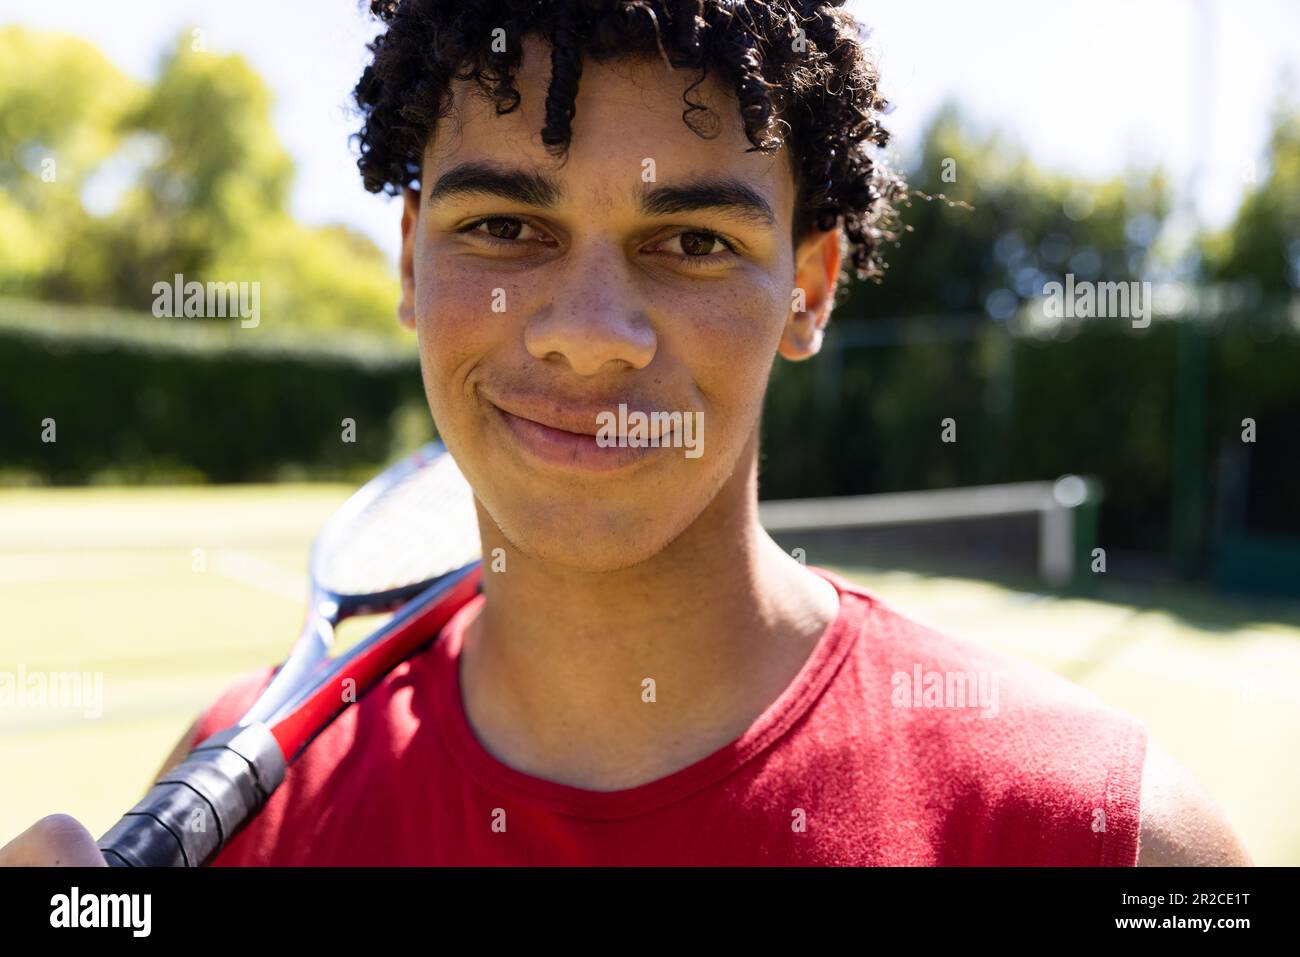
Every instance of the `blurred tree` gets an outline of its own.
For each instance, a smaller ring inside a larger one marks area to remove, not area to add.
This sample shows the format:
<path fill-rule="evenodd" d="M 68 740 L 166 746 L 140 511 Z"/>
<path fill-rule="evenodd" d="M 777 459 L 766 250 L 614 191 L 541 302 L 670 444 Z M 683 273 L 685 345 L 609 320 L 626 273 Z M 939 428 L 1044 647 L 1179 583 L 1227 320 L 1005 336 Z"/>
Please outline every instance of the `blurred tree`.
<path fill-rule="evenodd" d="M 72 37 L 37 33 L 12 26 L 0 29 L 0 291 L 12 295 L 44 295 L 53 275 L 71 268 L 67 239 L 90 229 L 89 217 L 80 197 L 88 176 L 119 147 L 118 122 L 138 92 L 135 84 L 103 57 L 91 43 Z"/>
<path fill-rule="evenodd" d="M 293 171 L 292 161 L 276 136 L 271 118 L 271 94 L 261 79 L 241 57 L 193 50 L 189 35 L 184 33 L 163 63 L 157 80 L 127 117 L 124 126 L 134 134 L 154 140 L 153 155 L 111 219 L 110 229 L 132 242 L 116 248 L 121 257 L 117 297 L 123 304 L 151 302 L 153 282 L 178 272 L 194 278 L 205 278 L 220 250 L 244 243 L 268 222 L 285 216 Z"/>
<path fill-rule="evenodd" d="M 1160 171 L 1138 172 L 1099 183 L 1040 171 L 1020 147 L 997 134 L 976 135 L 963 120 L 956 106 L 950 103 L 937 112 L 923 138 L 918 162 L 907 174 L 915 195 L 900 217 L 906 231 L 887 253 L 888 271 L 881 284 L 852 284 L 837 315 L 844 319 L 982 312 L 996 320 L 1009 320 L 1023 302 L 1041 294 L 1045 284 L 1072 272 L 1078 279 L 1124 281 L 1140 277 L 1150 262 L 1153 246 L 1171 206 L 1170 192 Z"/>
<path fill-rule="evenodd" d="M 183 31 L 162 61 L 156 81 L 143 88 L 129 81 L 85 41 L 8 27 L 0 33 L 0 158 L 0 186 L 0 281 L 6 294 L 150 310 L 155 282 L 171 282 L 176 274 L 201 282 L 259 282 L 261 320 L 271 325 L 336 327 L 397 333 L 394 310 L 399 290 L 394 267 L 369 239 L 341 225 L 310 227 L 294 220 L 288 208 L 294 163 L 273 129 L 271 92 L 243 57 L 195 49 L 191 31 Z M 86 200 L 97 178 L 111 199 L 106 210 L 88 211 Z M 41 180 L 41 160 L 49 153 L 57 158 L 60 174 L 56 189 Z"/>
<path fill-rule="evenodd" d="M 1236 216 L 1227 230 L 1205 241 L 1206 274 L 1213 280 L 1243 283 L 1252 299 L 1288 296 L 1300 289 L 1300 106 L 1284 95 L 1275 106 L 1266 162 L 1267 174 L 1261 182 L 1249 188 Z"/>

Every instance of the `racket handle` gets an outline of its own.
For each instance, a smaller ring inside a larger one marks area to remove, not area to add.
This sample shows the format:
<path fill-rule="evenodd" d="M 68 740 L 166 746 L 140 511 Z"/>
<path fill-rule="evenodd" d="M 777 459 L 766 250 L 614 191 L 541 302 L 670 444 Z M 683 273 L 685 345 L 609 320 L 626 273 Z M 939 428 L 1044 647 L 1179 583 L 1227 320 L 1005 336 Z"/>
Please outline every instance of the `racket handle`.
<path fill-rule="evenodd" d="M 245 822 L 253 817 L 284 778 L 286 762 L 278 744 L 268 727 L 260 723 L 218 731 L 195 747 L 182 762 L 159 778 L 146 796 L 97 842 L 109 866 L 197 867 L 211 860 Z"/>

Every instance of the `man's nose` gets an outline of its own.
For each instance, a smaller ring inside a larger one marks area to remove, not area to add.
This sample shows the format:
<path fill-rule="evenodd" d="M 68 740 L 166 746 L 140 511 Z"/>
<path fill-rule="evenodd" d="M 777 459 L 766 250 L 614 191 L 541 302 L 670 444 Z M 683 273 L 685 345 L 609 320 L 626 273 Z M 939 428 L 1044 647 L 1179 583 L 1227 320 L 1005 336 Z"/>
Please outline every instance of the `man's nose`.
<path fill-rule="evenodd" d="M 610 245 L 586 250 L 571 257 L 559 277 L 551 300 L 531 316 L 525 329 L 525 346 L 536 359 L 564 358 L 577 374 L 590 377 L 612 365 L 641 369 L 651 363 L 657 347 L 657 338 L 642 294 L 636 288 L 636 279 L 621 250 Z"/>

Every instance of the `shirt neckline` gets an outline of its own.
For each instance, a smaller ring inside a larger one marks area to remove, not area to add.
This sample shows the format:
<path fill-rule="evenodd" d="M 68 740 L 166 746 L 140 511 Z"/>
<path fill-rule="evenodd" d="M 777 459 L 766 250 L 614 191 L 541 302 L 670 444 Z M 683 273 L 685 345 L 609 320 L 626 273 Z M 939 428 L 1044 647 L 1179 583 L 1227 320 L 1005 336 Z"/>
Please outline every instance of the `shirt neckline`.
<path fill-rule="evenodd" d="M 431 650 L 435 657 L 433 707 L 440 734 L 464 772 L 480 784 L 533 805 L 572 817 L 611 820 L 644 814 L 692 794 L 731 774 L 780 739 L 811 707 L 827 687 L 864 626 L 870 594 L 829 571 L 811 566 L 808 568 L 834 585 L 840 600 L 839 610 L 792 681 L 741 736 L 688 766 L 644 784 L 613 791 L 598 791 L 571 786 L 531 775 L 503 763 L 484 748 L 474 732 L 465 713 L 460 678 L 459 657 L 465 629 L 486 599 L 481 593 L 468 601 L 448 622 Z"/>

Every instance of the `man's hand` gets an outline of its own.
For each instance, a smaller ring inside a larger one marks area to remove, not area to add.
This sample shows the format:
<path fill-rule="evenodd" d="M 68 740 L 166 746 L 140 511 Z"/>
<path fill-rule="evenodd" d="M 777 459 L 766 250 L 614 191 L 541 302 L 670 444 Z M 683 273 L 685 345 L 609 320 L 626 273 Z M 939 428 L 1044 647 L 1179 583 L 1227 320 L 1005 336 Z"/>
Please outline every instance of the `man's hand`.
<path fill-rule="evenodd" d="M 67 814 L 53 814 L 41 819 L 0 849 L 0 866 L 19 867 L 71 866 L 107 866 L 93 836 L 80 822 Z"/>

